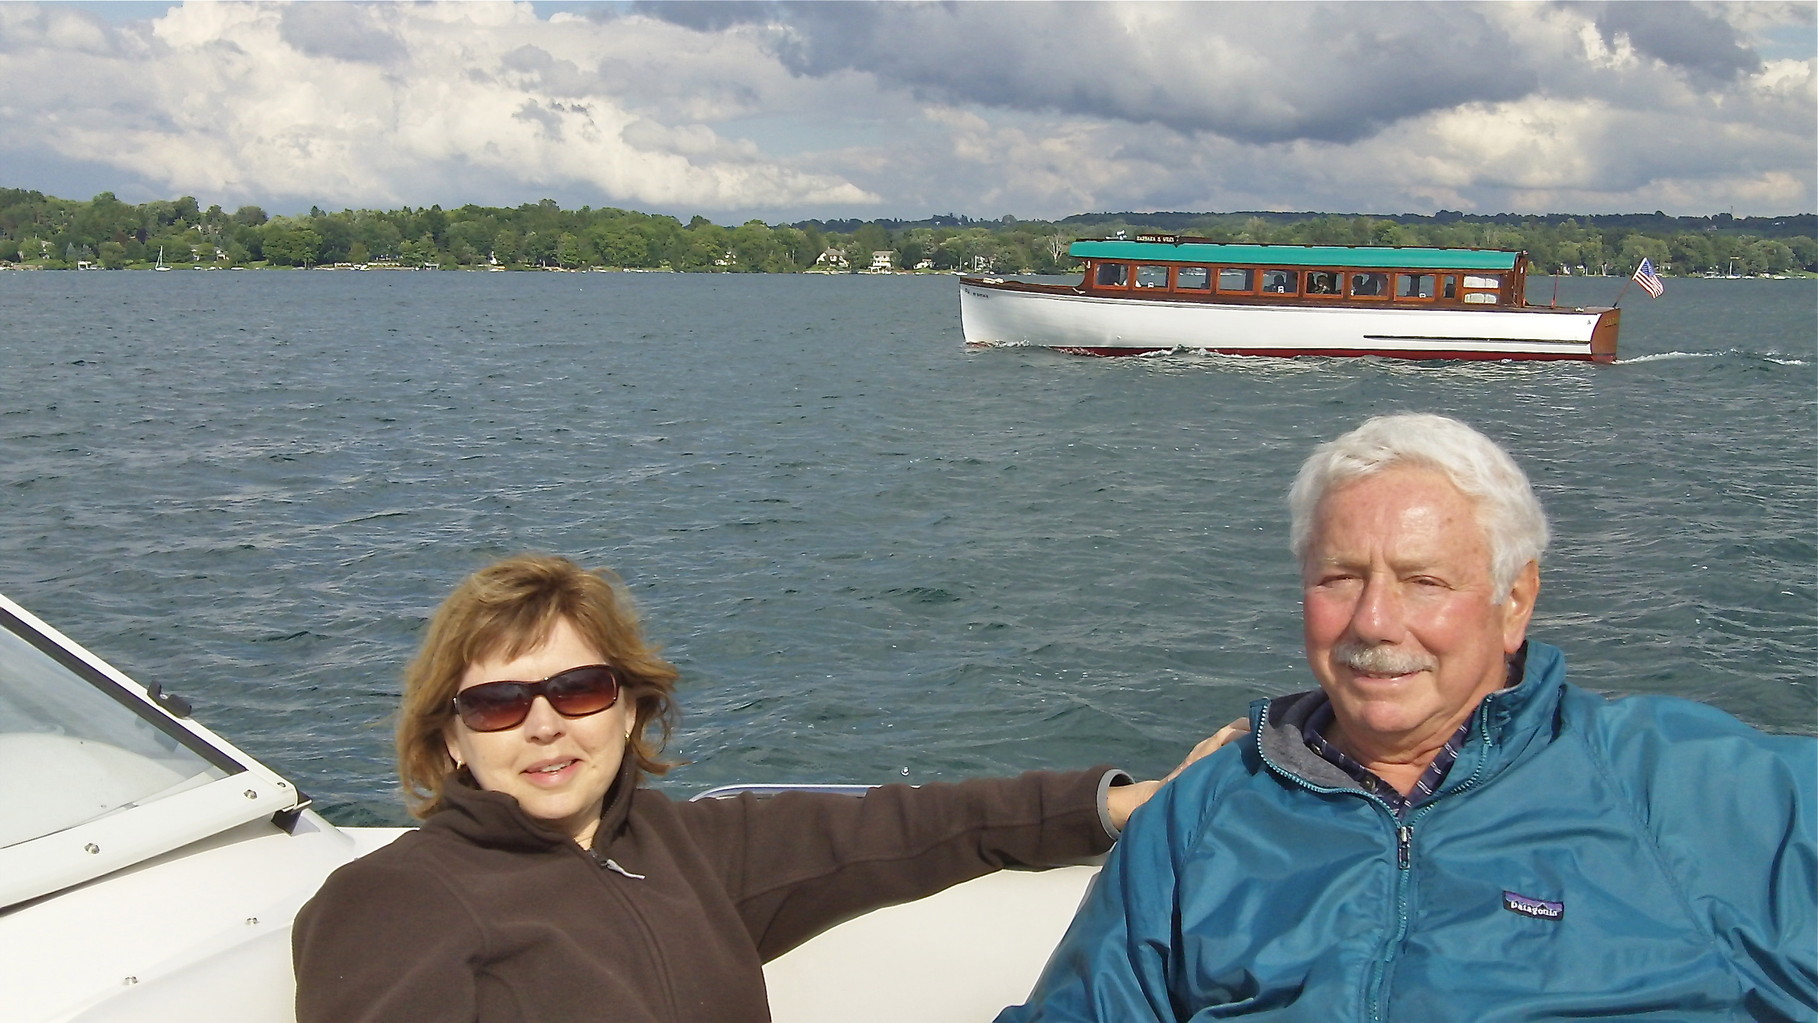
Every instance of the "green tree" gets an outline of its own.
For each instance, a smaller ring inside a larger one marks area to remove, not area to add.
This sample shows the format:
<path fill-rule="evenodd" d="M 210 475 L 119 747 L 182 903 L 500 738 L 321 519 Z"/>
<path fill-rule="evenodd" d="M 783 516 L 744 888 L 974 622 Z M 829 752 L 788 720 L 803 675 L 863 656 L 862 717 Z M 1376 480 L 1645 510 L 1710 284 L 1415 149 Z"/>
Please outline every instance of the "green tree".
<path fill-rule="evenodd" d="M 554 265 L 556 258 L 556 250 L 559 238 L 559 234 L 542 231 L 532 231 L 525 236 L 523 244 L 523 255 L 526 262 L 540 266 Z"/>
<path fill-rule="evenodd" d="M 495 231 L 483 218 L 473 218 L 451 223 L 444 233 L 444 246 L 456 263 L 463 265 L 473 265 L 483 261 L 491 249 Z"/>
<path fill-rule="evenodd" d="M 973 247 L 964 236 L 954 235 L 941 242 L 937 247 L 933 258 L 936 270 L 957 270 L 969 272 L 975 269 L 972 262 Z"/>
<path fill-rule="evenodd" d="M 599 226 L 591 232 L 593 243 L 602 265 L 621 268 L 634 267 L 646 267 L 652 265 L 649 240 L 630 219 L 618 219 Z"/>
<path fill-rule="evenodd" d="M 772 231 L 777 242 L 786 251 L 790 269 L 795 270 L 805 269 L 814 265 L 822 250 L 820 233 L 811 229 L 800 229 L 792 227 L 779 227 Z"/>
<path fill-rule="evenodd" d="M 427 232 L 415 239 L 400 243 L 400 260 L 408 265 L 425 267 L 440 264 L 442 260 L 440 252 L 434 240 Z"/>
<path fill-rule="evenodd" d="M 1806 270 L 1818 270 L 1818 241 L 1811 237 L 1803 236 L 1796 236 L 1787 240 L 1787 244 L 1792 251 L 1795 265 Z"/>
<path fill-rule="evenodd" d="M 1675 269 L 1682 273 L 1694 273 L 1706 271 L 1716 264 L 1715 250 L 1710 238 L 1703 234 L 1686 232 L 1675 235 L 1669 242 L 1669 260 Z"/>
<path fill-rule="evenodd" d="M 321 235 L 312 229 L 281 218 L 267 224 L 262 233 L 262 249 L 265 260 L 271 264 L 283 266 L 306 266 L 317 260 L 322 241 Z"/>
<path fill-rule="evenodd" d="M 679 255 L 679 261 L 675 264 L 677 269 L 698 271 L 724 269 L 728 249 L 725 229 L 696 216 L 686 231 L 686 242 Z"/>
<path fill-rule="evenodd" d="M 735 255 L 734 269 L 761 272 L 786 272 L 794 269 L 786 246 L 779 241 L 772 229 L 759 220 L 753 219 L 731 232 L 728 245 Z"/>
<path fill-rule="evenodd" d="M 1643 258 L 1649 259 L 1657 269 L 1670 265 L 1668 244 L 1663 240 L 1638 234 L 1632 234 L 1622 240 L 1620 251 L 1620 261 L 1625 272 L 1638 266 Z"/>
<path fill-rule="evenodd" d="M 496 259 L 500 264 L 509 265 L 521 263 L 524 259 L 523 252 L 524 238 L 517 230 L 506 229 L 498 232 L 494 237 L 488 258 Z"/>
<path fill-rule="evenodd" d="M 676 218 L 664 216 L 647 218 L 638 224 L 638 231 L 645 236 L 647 248 L 654 266 L 668 268 L 679 268 L 685 260 L 689 243 L 688 233 Z"/>
<path fill-rule="evenodd" d="M 245 259 L 236 261 L 236 265 L 245 262 L 263 260 L 263 235 L 261 229 L 247 226 L 236 226 L 232 232 L 229 247 L 230 253 L 237 250 L 245 253 Z"/>
<path fill-rule="evenodd" d="M 443 236 L 448 222 L 447 216 L 438 204 L 419 212 L 413 233 L 421 232 L 427 234 L 433 245 L 438 246 L 442 245 L 444 240 Z"/>
<path fill-rule="evenodd" d="M 368 252 L 381 259 L 395 259 L 399 257 L 404 236 L 398 226 L 388 218 L 375 214 L 362 214 L 356 218 L 352 232 L 353 240 L 363 244 Z"/>
<path fill-rule="evenodd" d="M 1763 239 L 1749 244 L 1746 256 L 1751 273 L 1783 273 L 1796 268 L 1797 264 L 1795 255 L 1791 247 L 1785 243 L 1774 239 Z"/>
<path fill-rule="evenodd" d="M 570 232 L 564 232 L 558 237 L 556 256 L 557 263 L 563 267 L 573 269 L 591 265 L 597 256 L 589 242 L 583 237 Z"/>
<path fill-rule="evenodd" d="M 324 263 L 337 263 L 349 261 L 349 250 L 354 240 L 352 225 L 344 215 L 336 214 L 310 218 L 309 228 L 320 236 L 321 240 L 315 260 Z"/>
<path fill-rule="evenodd" d="M 874 222 L 869 222 L 862 225 L 854 232 L 852 245 L 848 253 L 848 258 L 855 267 L 862 268 L 870 265 L 873 252 L 892 249 L 889 232 L 882 226 Z"/>
<path fill-rule="evenodd" d="M 1235 240 L 1244 243 L 1262 244 L 1278 241 L 1278 233 L 1273 225 L 1269 221 L 1257 217 L 1253 217 L 1248 219 Z"/>
<path fill-rule="evenodd" d="M 914 269 L 927 255 L 927 245 L 924 239 L 917 237 L 912 233 L 899 239 L 896 248 L 899 258 L 899 265 L 906 269 Z"/>

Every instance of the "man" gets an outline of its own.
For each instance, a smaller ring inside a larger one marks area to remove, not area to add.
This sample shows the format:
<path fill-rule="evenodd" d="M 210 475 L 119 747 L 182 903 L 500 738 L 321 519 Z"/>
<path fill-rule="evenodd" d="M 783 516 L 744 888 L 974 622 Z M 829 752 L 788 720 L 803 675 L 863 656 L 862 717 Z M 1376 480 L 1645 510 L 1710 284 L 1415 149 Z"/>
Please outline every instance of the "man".
<path fill-rule="evenodd" d="M 1481 1021 L 1611 1018 L 1679 1021 L 1818 1018 L 1817 745 L 1810 737 L 1765 735 L 1710 707 L 1666 697 L 1604 698 L 1567 683 L 1561 651 L 1524 638 L 1538 592 L 1547 523 L 1524 474 L 1502 449 L 1460 422 L 1433 415 L 1382 416 L 1315 451 L 1291 490 L 1292 546 L 1303 567 L 1305 648 L 1319 690 L 1257 703 L 1250 737 L 1188 769 L 1134 817 L 1025 1007 L 1006 1009 L 998 1023 L 1223 1019 Z"/>

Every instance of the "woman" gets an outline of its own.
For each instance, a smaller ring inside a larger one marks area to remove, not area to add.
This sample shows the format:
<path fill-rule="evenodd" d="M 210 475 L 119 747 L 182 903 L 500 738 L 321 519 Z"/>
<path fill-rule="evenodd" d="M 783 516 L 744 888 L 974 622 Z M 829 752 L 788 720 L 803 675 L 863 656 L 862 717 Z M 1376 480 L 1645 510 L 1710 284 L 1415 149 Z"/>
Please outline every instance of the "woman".
<path fill-rule="evenodd" d="M 676 670 L 643 641 L 629 602 L 606 577 L 559 558 L 525 556 L 502 561 L 467 578 L 439 608 L 407 677 L 397 733 L 401 777 L 424 826 L 335 872 L 297 918 L 293 936 L 300 1023 L 421 1020 L 540 1021 L 591 1019 L 717 1023 L 769 1020 L 760 965 L 842 920 L 876 907 L 920 897 L 1001 867 L 1058 865 L 1104 852 L 1128 815 L 1162 783 L 1137 783 L 1110 769 L 922 786 L 883 786 L 862 797 L 804 793 L 679 804 L 637 783 L 668 768 L 660 756 L 672 722 Z M 1229 729 L 1198 746 L 1188 762 L 1221 744 Z"/>

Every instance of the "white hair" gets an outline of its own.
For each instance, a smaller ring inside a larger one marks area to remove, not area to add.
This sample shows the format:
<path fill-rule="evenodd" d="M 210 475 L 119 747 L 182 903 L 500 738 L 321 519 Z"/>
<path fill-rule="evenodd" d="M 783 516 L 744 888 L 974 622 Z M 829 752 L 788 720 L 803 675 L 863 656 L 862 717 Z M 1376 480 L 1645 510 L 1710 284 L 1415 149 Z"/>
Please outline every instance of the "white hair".
<path fill-rule="evenodd" d="M 1529 561 L 1538 563 L 1550 537 L 1546 517 L 1525 473 L 1501 447 L 1465 423 L 1440 415 L 1404 413 L 1374 417 L 1350 432 L 1317 448 L 1301 467 L 1289 492 L 1290 548 L 1305 568 L 1315 513 L 1323 497 L 1334 488 L 1397 466 L 1429 468 L 1442 472 L 1458 490 L 1472 500 L 1491 552 L 1491 573 L 1498 604 L 1506 600 L 1517 575 Z"/>

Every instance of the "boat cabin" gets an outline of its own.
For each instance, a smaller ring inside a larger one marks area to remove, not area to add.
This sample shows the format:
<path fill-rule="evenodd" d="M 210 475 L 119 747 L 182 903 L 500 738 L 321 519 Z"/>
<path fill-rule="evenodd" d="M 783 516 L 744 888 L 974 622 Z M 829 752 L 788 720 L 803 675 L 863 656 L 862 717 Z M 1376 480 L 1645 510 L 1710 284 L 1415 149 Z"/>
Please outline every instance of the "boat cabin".
<path fill-rule="evenodd" d="M 1526 252 L 1484 249 L 1219 243 L 1200 238 L 1142 233 L 1133 240 L 1119 238 L 1075 241 L 1068 251 L 1085 262 L 1085 274 L 1077 290 L 1088 295 L 1227 304 L 1244 304 L 1402 308 L 1472 308 L 1521 307 L 1525 301 Z"/>

